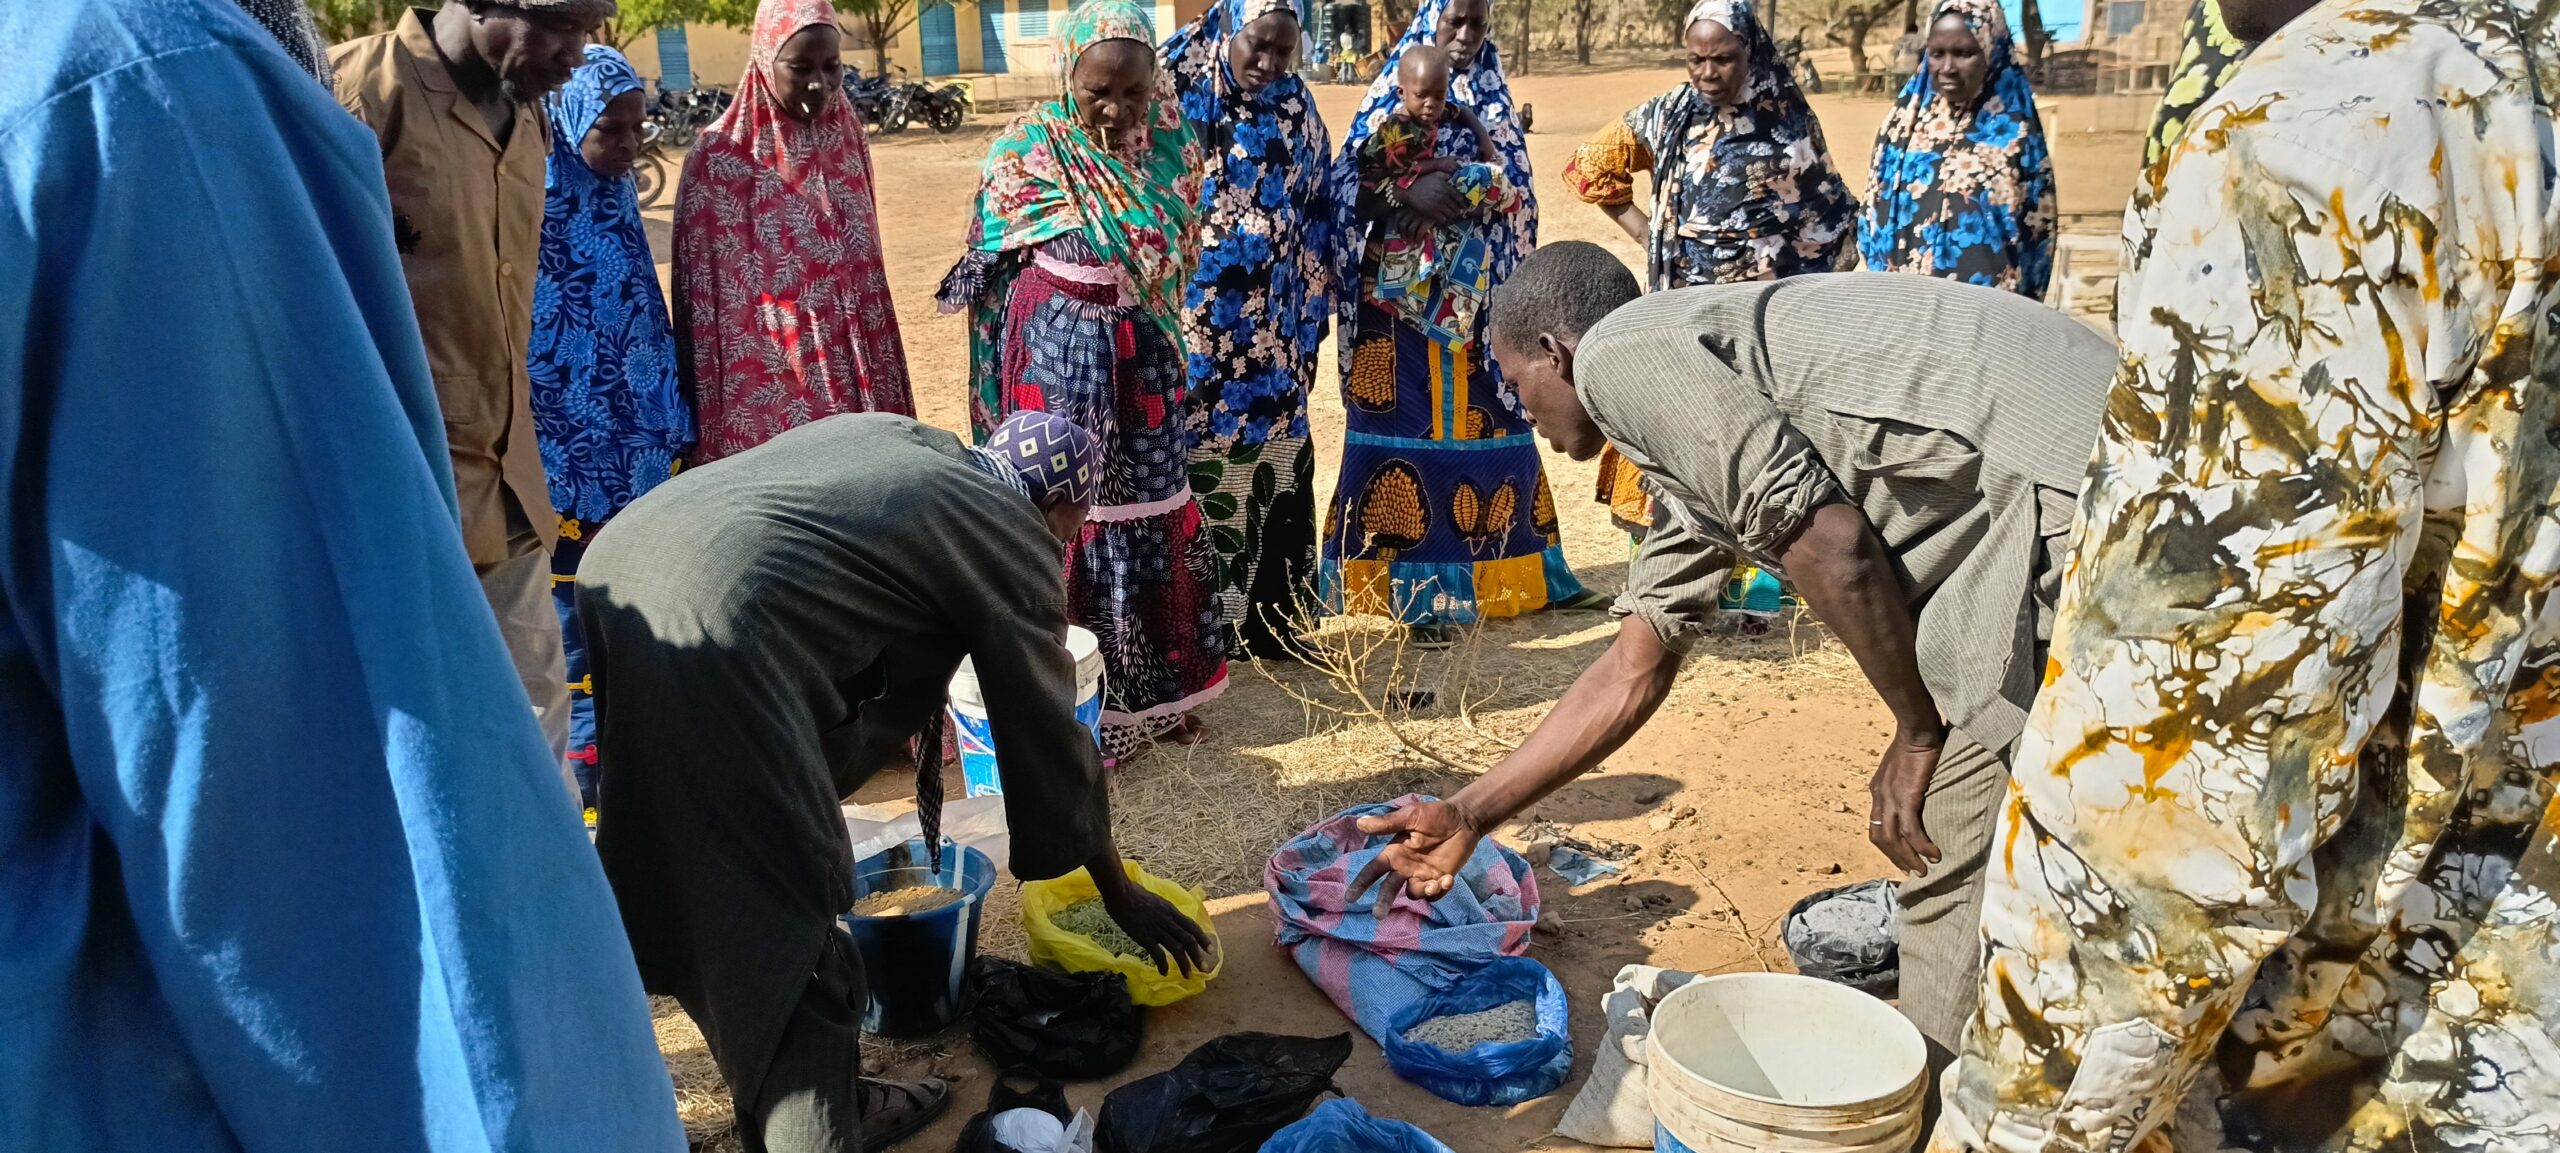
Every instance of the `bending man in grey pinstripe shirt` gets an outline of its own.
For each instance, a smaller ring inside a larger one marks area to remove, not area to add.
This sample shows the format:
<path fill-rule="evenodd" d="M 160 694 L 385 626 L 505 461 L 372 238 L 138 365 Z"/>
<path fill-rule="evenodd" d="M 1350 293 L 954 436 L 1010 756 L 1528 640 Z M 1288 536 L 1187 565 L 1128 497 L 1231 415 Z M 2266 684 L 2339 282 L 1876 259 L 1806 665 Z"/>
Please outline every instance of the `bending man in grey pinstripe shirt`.
<path fill-rule="evenodd" d="M 1977 996 L 1979 886 L 2009 749 L 2037 689 L 2075 501 L 2117 360 L 2111 341 L 2055 311 L 2010 293 L 1935 278 L 1879 273 L 1830 274 L 1639 295 L 1636 280 L 1605 248 L 1567 242 L 1539 249 L 1494 295 L 1493 348 L 1543 436 L 1578 461 L 1611 445 L 1637 466 L 1663 514 L 1640 546 L 1619 604 L 1620 636 L 1516 753 L 1452 798 L 1373 819 L 1370 831 L 1408 834 L 1381 859 L 1390 884 L 1428 898 L 1442 894 L 1482 833 L 1602 761 L 1638 729 L 1668 693 L 1681 657 L 1703 633 L 1737 556 L 1783 571 L 1851 652 L 1896 719 L 1872 786 L 1871 841 L 1905 871 L 1901 999 L 1941 1063 L 1952 1053 Z"/>

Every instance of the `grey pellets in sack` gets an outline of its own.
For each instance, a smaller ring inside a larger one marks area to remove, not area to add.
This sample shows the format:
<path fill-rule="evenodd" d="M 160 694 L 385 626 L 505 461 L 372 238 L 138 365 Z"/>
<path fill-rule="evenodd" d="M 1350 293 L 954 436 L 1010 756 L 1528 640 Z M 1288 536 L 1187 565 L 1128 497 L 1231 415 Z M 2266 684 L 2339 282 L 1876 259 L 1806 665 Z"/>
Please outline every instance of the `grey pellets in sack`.
<path fill-rule="evenodd" d="M 1899 921 L 1898 886 L 1892 881 L 1879 879 L 1817 892 L 1799 901 L 1787 914 L 1782 932 L 1783 943 L 1800 973 L 1846 985 L 1883 999 L 1898 995 L 1898 943 Z"/>

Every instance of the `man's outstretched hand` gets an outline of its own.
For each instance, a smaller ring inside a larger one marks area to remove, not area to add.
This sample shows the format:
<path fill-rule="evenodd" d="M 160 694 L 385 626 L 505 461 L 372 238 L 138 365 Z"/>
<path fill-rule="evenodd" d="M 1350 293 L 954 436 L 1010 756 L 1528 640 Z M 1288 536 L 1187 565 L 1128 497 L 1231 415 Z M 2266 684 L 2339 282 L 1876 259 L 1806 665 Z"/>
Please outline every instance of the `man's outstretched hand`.
<path fill-rule="evenodd" d="M 1355 879 L 1350 892 L 1352 899 L 1383 878 L 1375 902 L 1375 915 L 1383 920 L 1400 892 L 1426 901 L 1435 900 L 1451 892 L 1482 834 L 1463 809 L 1447 801 L 1423 801 L 1376 816 L 1359 818 L 1356 826 L 1366 835 L 1392 834 L 1394 838 Z"/>

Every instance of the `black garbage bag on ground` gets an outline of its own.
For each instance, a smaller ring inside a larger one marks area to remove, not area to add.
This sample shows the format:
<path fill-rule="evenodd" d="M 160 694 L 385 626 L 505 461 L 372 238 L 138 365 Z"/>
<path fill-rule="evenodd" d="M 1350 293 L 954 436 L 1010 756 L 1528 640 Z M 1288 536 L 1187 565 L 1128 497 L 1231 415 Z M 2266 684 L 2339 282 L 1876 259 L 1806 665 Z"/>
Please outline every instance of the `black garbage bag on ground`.
<path fill-rule="evenodd" d="M 1023 965 L 997 957 L 979 956 L 973 964 L 970 981 L 973 995 L 972 1039 L 996 1069 L 1025 1069 L 1062 1080 L 1086 1080 L 1111 1076 L 1128 1067 L 1138 1051 L 1143 1033 L 1143 1009 L 1132 1002 L 1125 977 L 1113 972 L 1071 973 Z"/>
<path fill-rule="evenodd" d="M 1028 1108 L 1051 1114 L 1063 1125 L 1074 1117 L 1062 1088 L 1054 1081 L 1024 1072 L 1009 1072 L 999 1076 L 992 1088 L 987 1107 L 968 1122 L 954 1148 L 954 1153 L 1014 1153 L 1010 1148 L 993 1136 L 994 1118 L 1010 1110 Z"/>
<path fill-rule="evenodd" d="M 1879 879 L 1821 891 L 1803 898 L 1788 911 L 1782 931 L 1783 942 L 1800 973 L 1840 983 L 1885 999 L 1897 996 L 1899 968 L 1898 943 L 1899 920 L 1898 887 L 1893 881 Z"/>
<path fill-rule="evenodd" d="M 1333 1077 L 1353 1050 L 1349 1032 L 1318 1038 L 1246 1032 L 1220 1036 L 1201 1045 L 1170 1070 L 1119 1087 L 1106 1096 L 1099 1116 L 1098 1153 L 1255 1153 L 1278 1130 L 1303 1116 L 1316 1099 L 1330 1089 Z"/>

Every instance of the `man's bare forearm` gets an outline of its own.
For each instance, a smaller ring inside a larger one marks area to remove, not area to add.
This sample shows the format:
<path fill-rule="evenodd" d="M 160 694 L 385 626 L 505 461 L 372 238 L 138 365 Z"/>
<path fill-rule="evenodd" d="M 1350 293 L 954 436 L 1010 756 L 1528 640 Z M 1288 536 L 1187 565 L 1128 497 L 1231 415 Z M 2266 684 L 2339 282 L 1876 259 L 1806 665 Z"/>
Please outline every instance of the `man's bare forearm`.
<path fill-rule="evenodd" d="M 1563 785 L 1596 767 L 1636 733 L 1666 698 L 1679 668 L 1680 656 L 1662 645 L 1648 624 L 1632 616 L 1621 622 L 1619 637 L 1605 654 L 1578 677 L 1557 705 L 1515 751 L 1449 800 L 1479 832 L 1490 830 Z"/>
<path fill-rule="evenodd" d="M 1916 625 L 1907 596 L 1883 543 L 1863 513 L 1850 504 L 1837 502 L 1817 508 L 1802 531 L 1780 551 L 1780 563 L 1821 622 L 1840 638 L 1896 720 L 1898 736 L 1934 744 L 1943 738 L 1945 724 L 1920 674 L 1916 659 Z"/>

